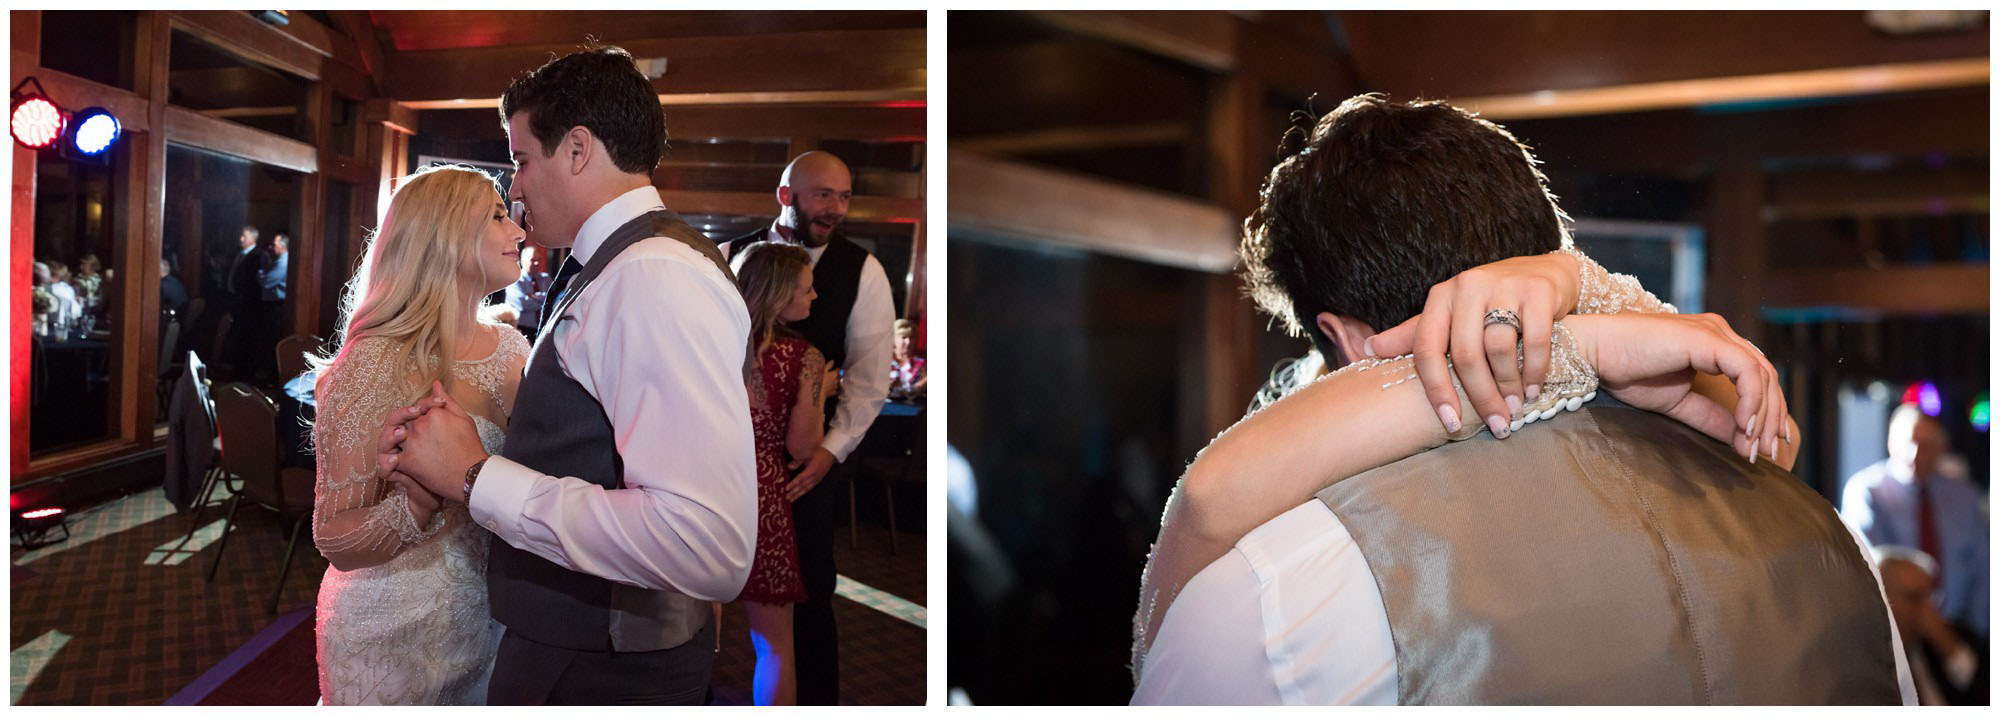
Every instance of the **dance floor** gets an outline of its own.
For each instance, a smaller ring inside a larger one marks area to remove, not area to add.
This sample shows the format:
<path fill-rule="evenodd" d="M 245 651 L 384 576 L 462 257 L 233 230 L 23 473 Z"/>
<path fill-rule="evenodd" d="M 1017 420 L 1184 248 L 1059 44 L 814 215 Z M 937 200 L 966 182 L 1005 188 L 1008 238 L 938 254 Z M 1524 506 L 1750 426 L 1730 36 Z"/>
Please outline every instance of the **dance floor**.
<path fill-rule="evenodd" d="M 14 548 L 11 584 L 11 703 L 17 705 L 144 705 L 168 703 L 254 705 L 312 704 L 317 698 L 311 609 L 326 562 L 306 543 L 298 550 L 275 616 L 262 609 L 275 584 L 285 538 L 276 517 L 250 507 L 241 510 L 214 583 L 202 579 L 214 555 L 225 503 L 219 500 L 202 513 L 203 527 L 183 546 L 189 523 L 154 489 L 72 514 L 70 541 L 30 552 Z M 923 703 L 925 678 L 924 535 L 906 532 L 898 535 L 900 554 L 890 555 L 888 530 L 863 521 L 858 549 L 850 547 L 846 526 L 839 530 L 835 553 L 844 581 L 835 609 L 841 635 L 842 704 L 879 705 Z M 713 681 L 716 704 L 748 703 L 754 659 L 741 609 L 725 608 L 723 643 Z"/>

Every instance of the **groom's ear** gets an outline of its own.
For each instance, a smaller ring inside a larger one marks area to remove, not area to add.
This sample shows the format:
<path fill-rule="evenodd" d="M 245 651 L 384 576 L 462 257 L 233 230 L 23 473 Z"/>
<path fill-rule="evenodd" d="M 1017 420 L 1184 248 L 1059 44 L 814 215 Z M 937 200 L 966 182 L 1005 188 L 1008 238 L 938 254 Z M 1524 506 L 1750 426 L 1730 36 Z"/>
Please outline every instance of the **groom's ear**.
<path fill-rule="evenodd" d="M 558 151 L 568 154 L 557 159 L 568 162 L 572 175 L 580 174 L 592 159 L 593 137 L 588 128 L 582 126 L 578 126 L 571 129 L 564 135 Z"/>
<path fill-rule="evenodd" d="M 790 187 L 780 185 L 776 190 L 776 197 L 780 205 L 785 207 L 789 207 L 793 206 L 794 198 Z"/>
<path fill-rule="evenodd" d="M 1315 315 L 1315 329 L 1321 333 L 1336 351 L 1336 355 L 1324 356 L 1330 367 L 1337 368 L 1367 356 L 1364 348 L 1366 341 L 1376 333 L 1367 323 L 1355 318 L 1323 311 Z"/>

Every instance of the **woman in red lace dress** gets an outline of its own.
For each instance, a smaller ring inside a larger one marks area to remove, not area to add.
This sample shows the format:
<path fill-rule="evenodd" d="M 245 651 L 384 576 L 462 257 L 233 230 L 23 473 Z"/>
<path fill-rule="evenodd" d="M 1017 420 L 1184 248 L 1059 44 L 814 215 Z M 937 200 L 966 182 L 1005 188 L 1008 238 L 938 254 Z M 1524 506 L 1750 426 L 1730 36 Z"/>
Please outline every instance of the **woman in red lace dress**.
<path fill-rule="evenodd" d="M 757 656 L 752 695 L 758 705 L 792 705 L 796 702 L 793 636 L 793 605 L 805 598 L 799 567 L 790 501 L 785 498 L 785 485 L 791 478 L 792 466 L 807 459 L 821 442 L 824 416 L 820 388 L 826 361 L 814 347 L 784 324 L 806 319 L 815 296 L 810 255 L 802 248 L 765 242 L 753 244 L 738 252 L 731 263 L 752 319 L 746 380 L 749 391 L 757 464 L 759 511 L 756 551 L 750 575 L 738 601 L 745 606 Z"/>

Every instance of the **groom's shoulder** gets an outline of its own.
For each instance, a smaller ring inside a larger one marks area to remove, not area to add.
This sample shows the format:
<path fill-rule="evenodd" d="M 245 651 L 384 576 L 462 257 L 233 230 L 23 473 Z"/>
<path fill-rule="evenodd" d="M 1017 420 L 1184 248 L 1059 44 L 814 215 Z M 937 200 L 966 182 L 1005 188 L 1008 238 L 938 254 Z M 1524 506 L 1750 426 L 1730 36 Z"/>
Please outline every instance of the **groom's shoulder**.
<path fill-rule="evenodd" d="M 650 289 L 647 293 L 659 296 L 664 299 L 680 290 L 706 289 L 712 292 L 722 292 L 741 298 L 733 279 L 717 261 L 683 239 L 669 236 L 657 235 L 636 241 L 606 265 L 601 281 L 611 279 L 642 282 Z"/>

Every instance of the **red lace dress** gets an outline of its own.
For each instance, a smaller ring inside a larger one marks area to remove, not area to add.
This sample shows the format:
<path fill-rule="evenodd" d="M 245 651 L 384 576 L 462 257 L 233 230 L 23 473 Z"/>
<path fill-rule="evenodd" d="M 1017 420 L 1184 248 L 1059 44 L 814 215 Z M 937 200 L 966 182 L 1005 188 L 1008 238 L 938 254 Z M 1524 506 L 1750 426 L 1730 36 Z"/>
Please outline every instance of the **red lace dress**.
<path fill-rule="evenodd" d="M 791 479 L 790 458 L 786 443 L 791 417 L 803 391 L 813 391 L 816 398 L 825 359 L 806 341 L 795 337 L 781 336 L 758 355 L 755 376 L 750 388 L 751 410 L 757 466 L 759 515 L 756 552 L 748 579 L 739 599 L 774 604 L 801 602 L 806 597 L 800 575 L 791 503 L 784 495 L 784 485 Z"/>

